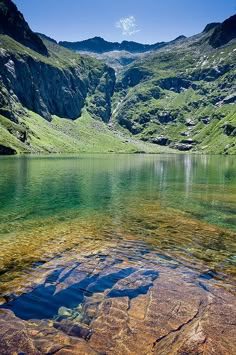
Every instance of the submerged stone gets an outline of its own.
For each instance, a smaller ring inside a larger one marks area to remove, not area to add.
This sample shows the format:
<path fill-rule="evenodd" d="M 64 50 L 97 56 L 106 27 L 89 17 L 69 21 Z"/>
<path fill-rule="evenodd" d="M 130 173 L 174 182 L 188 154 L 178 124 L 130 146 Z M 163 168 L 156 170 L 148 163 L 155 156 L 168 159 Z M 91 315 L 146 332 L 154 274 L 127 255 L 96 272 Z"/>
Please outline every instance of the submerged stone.
<path fill-rule="evenodd" d="M 59 316 L 69 317 L 73 316 L 73 310 L 67 308 L 62 306 L 62 307 L 59 308 L 58 313 Z"/>

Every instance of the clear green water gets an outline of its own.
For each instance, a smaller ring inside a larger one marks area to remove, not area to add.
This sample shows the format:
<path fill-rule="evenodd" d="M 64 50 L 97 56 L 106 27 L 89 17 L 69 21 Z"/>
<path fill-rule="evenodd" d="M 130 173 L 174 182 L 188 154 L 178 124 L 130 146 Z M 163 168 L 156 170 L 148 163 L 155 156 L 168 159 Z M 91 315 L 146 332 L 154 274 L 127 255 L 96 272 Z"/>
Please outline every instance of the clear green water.
<path fill-rule="evenodd" d="M 17 219 L 26 220 L 40 219 L 48 216 L 62 216 L 65 211 L 73 214 L 101 212 L 116 215 L 125 210 L 127 197 L 130 204 L 138 198 L 158 202 L 164 207 L 172 207 L 186 212 L 198 218 L 220 226 L 236 230 L 236 157 L 215 156 L 167 155 L 88 155 L 72 156 L 65 156 L 35 157 L 26 156 L 13 158 L 0 158 L 0 165 L 0 223 L 4 225 L 13 222 Z"/>
<path fill-rule="evenodd" d="M 69 155 L 67 156 L 38 156 L 4 157 L 0 159 L 0 268 L 9 275 L 7 279 L 11 280 L 12 273 L 42 259 L 46 253 L 62 253 L 59 245 L 68 248 L 68 241 L 75 243 L 76 239 L 91 236 L 102 244 L 120 238 L 135 238 L 145 241 L 150 249 L 157 248 L 160 253 L 165 252 L 172 253 L 178 259 L 188 260 L 189 266 L 195 259 L 203 261 L 225 272 L 233 272 L 235 245 L 236 217 L 236 160 L 234 156 L 153 155 Z"/>

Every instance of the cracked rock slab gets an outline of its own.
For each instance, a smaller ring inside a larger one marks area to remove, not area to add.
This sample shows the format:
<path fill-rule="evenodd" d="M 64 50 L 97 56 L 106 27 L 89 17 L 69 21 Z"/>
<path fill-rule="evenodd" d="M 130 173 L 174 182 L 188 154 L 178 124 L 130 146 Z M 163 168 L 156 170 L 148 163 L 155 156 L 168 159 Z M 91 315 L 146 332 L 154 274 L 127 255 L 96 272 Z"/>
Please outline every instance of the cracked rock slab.
<path fill-rule="evenodd" d="M 159 267 L 160 276 L 154 282 L 153 286 L 146 296 L 141 295 L 129 301 L 127 297 L 103 300 L 98 309 L 97 317 L 91 325 L 94 333 L 89 341 L 90 346 L 100 352 L 108 354 L 138 354 L 142 355 L 153 354 L 223 354 L 235 354 L 236 343 L 233 333 L 235 329 L 236 302 L 234 297 L 220 289 L 214 289 L 214 294 L 199 287 L 196 283 L 190 282 L 188 276 L 184 277 L 181 271 L 174 271 Z"/>

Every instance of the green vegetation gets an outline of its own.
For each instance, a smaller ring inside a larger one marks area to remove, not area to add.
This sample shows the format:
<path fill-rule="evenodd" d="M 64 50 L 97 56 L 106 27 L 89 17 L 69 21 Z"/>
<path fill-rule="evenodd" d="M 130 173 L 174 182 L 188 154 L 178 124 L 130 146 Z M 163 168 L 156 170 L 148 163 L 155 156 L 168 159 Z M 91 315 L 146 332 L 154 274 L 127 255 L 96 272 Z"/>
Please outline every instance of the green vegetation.
<path fill-rule="evenodd" d="M 236 126 L 235 122 L 236 108 L 235 103 L 236 97 L 234 84 L 236 77 L 236 43 L 231 43 L 218 49 L 212 49 L 206 42 L 206 38 L 210 34 L 202 34 L 201 36 L 159 51 L 153 54 L 147 54 L 133 64 L 121 71 L 116 87 L 116 91 L 113 98 L 113 109 L 114 115 L 113 119 L 141 140 L 164 144 L 182 150 L 190 150 L 194 152 L 236 154 L 236 131 L 232 128 Z M 226 129 L 227 124 L 231 126 Z"/>
<path fill-rule="evenodd" d="M 28 114 L 21 118 L 19 124 L 15 123 L 0 115 L 0 144 L 13 149 L 18 153 L 75 153 L 80 152 L 103 153 L 113 152 L 120 153 L 136 153 L 140 152 L 151 153 L 171 152 L 172 150 L 167 147 L 160 147 L 150 144 L 142 142 L 120 132 L 113 131 L 104 123 L 98 120 L 93 119 L 85 109 L 82 116 L 75 121 L 64 119 L 54 116 L 51 122 L 47 121 L 39 115 L 29 111 Z M 20 140 L 25 132 L 26 136 L 22 141 Z"/>
<path fill-rule="evenodd" d="M 36 36 L 30 29 L 24 19 L 10 2 L 6 2 L 4 6 L 9 8 L 9 12 L 21 33 L 16 33 L 11 21 L 4 21 L 0 36 L 0 153 L 8 152 L 4 147 L 11 148 L 16 152 L 113 152 L 170 152 L 174 150 L 216 154 L 236 154 L 236 95 L 235 91 L 236 71 L 236 40 L 228 41 L 232 37 L 230 28 L 234 25 L 234 18 L 229 19 L 226 25 L 220 27 L 220 37 L 225 42 L 218 48 L 210 45 L 212 37 L 216 30 L 216 26 L 208 26 L 204 32 L 190 38 L 173 41 L 155 51 L 124 57 L 124 52 L 100 56 L 115 68 L 116 72 L 103 61 L 87 55 L 81 55 L 65 48 L 43 35 Z M 5 12 L 0 9 L 0 14 L 4 17 Z"/>

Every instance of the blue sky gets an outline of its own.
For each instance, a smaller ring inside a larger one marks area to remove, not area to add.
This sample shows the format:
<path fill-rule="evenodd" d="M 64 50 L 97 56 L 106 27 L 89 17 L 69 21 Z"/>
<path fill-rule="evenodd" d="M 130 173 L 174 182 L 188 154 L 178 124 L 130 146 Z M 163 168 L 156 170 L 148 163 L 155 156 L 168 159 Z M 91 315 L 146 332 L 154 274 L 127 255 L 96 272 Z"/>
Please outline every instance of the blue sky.
<path fill-rule="evenodd" d="M 236 0 L 29 0 L 14 0 L 19 9 L 24 15 L 31 28 L 35 31 L 44 33 L 58 40 L 63 40 L 74 41 L 86 39 L 96 36 L 100 36 L 110 41 L 114 41 L 131 40 L 144 43 L 154 43 L 160 41 L 167 41 L 173 39 L 182 34 L 189 36 L 200 32 L 209 22 L 221 22 L 228 17 L 236 13 Z"/>

